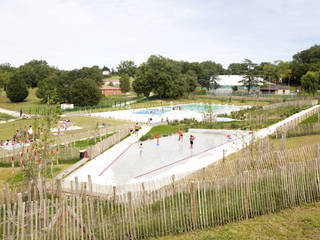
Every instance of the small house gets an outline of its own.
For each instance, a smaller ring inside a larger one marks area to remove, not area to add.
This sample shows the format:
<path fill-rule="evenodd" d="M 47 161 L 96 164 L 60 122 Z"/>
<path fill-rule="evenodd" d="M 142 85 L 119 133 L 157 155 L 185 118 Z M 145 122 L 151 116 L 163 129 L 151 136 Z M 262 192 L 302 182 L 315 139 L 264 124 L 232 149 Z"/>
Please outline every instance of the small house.
<path fill-rule="evenodd" d="M 104 85 L 100 88 L 101 90 L 103 95 L 107 96 L 114 95 L 121 95 L 122 93 L 120 88 L 118 87 L 108 86 Z"/>
<path fill-rule="evenodd" d="M 104 81 L 104 85 L 105 85 L 109 86 L 112 82 L 112 86 L 119 86 L 120 84 L 120 80 L 116 79 L 107 79 L 105 80 Z"/>
<path fill-rule="evenodd" d="M 275 85 L 276 86 L 271 86 L 261 87 L 260 89 L 260 93 L 263 94 L 273 94 L 282 95 L 286 95 L 290 94 L 290 88 L 289 86 Z"/>

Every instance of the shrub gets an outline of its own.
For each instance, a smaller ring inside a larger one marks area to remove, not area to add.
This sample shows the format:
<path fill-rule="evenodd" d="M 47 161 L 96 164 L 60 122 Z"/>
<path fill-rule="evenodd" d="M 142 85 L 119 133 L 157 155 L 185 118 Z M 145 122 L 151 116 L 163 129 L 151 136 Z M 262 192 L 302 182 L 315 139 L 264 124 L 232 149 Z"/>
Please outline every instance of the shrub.
<path fill-rule="evenodd" d="M 72 103 L 79 105 L 93 105 L 97 104 L 100 100 L 102 96 L 102 94 L 98 86 L 95 82 L 94 80 L 90 79 L 86 78 L 88 79 L 78 79 L 73 82 L 71 86 L 71 97 Z"/>
<path fill-rule="evenodd" d="M 27 85 L 23 79 L 14 74 L 10 79 L 7 85 L 6 92 L 7 96 L 10 100 L 12 102 L 21 102 L 25 100 L 25 99 L 28 95 L 29 94 Z"/>

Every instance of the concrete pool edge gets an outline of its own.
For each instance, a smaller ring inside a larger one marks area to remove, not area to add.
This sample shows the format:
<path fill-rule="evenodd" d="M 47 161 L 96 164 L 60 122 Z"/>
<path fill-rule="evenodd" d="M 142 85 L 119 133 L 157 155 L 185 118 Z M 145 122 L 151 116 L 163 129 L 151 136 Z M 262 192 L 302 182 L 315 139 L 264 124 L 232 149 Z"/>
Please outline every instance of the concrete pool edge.
<path fill-rule="evenodd" d="M 152 180 L 144 178 L 129 183 L 124 185 L 117 185 L 117 192 L 137 191 L 141 191 L 141 184 L 144 183 L 144 189 L 152 189 L 159 188 L 163 186 L 171 183 L 171 179 L 172 175 L 175 175 L 176 179 L 180 179 L 221 159 L 223 155 L 223 150 L 226 150 L 225 157 L 233 153 L 242 149 L 244 143 L 248 143 L 252 140 L 252 135 L 249 135 L 242 139 L 236 139 L 232 142 L 209 151 L 211 151 L 211 156 L 207 156 L 202 158 L 195 156 L 192 157 L 194 161 L 198 161 L 197 166 L 190 164 L 190 166 L 184 166 L 184 170 L 177 168 L 172 168 L 165 172 L 153 178 Z M 299 117 L 318 109 L 320 105 L 316 105 L 292 115 L 285 119 L 266 128 L 260 130 L 254 134 L 255 139 L 260 139 L 276 132 L 278 128 L 284 126 L 294 120 L 299 120 Z M 105 185 L 93 184 L 93 188 L 96 193 L 104 193 L 106 194 L 111 193 L 114 185 Z M 203 129 L 202 131 L 207 131 L 207 129 Z"/>

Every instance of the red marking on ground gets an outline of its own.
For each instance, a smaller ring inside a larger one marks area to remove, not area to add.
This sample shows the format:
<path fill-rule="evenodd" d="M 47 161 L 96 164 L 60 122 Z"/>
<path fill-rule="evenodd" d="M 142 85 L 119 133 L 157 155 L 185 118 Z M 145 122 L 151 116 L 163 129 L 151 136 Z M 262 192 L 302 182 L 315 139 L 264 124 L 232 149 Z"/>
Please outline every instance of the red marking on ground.
<path fill-rule="evenodd" d="M 139 178 L 143 176 L 147 175 L 162 169 L 173 165 L 186 160 L 193 157 L 201 154 L 208 151 L 221 146 L 234 141 L 239 139 L 241 138 L 236 138 L 238 139 L 235 139 L 231 141 L 224 143 L 221 144 L 210 148 L 198 153 L 190 155 L 190 156 L 184 158 L 169 164 L 163 166 L 158 168 L 142 174 L 135 177 L 135 179 Z"/>
<path fill-rule="evenodd" d="M 134 143 L 131 143 L 124 151 L 120 153 L 120 155 L 111 162 L 98 176 L 101 176 L 109 167 L 123 155 Z"/>

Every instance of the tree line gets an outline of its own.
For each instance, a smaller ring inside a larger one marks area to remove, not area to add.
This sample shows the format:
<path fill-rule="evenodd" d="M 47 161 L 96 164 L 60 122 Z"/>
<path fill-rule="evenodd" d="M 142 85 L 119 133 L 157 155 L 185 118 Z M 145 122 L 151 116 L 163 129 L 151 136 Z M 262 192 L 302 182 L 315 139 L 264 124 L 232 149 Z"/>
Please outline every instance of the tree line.
<path fill-rule="evenodd" d="M 44 60 L 33 60 L 22 65 L 16 68 L 8 64 L 0 64 L 0 87 L 5 90 L 9 99 L 13 102 L 19 102 L 24 100 L 28 95 L 28 88 L 37 88 L 36 95 L 40 98 L 43 103 L 62 103 L 66 102 L 78 105 L 97 104 L 100 100 L 102 96 L 100 87 L 103 83 L 103 78 L 102 71 L 107 71 L 113 74 L 120 75 L 120 86 L 123 92 L 130 91 L 130 77 L 134 79 L 132 83 L 132 89 L 139 95 L 149 96 L 152 93 L 161 98 L 174 98 L 193 93 L 198 86 L 207 89 L 216 88 L 220 85 L 217 79 L 217 75 L 243 75 L 243 84 L 247 87 L 248 91 L 259 82 L 258 77 L 270 82 L 277 84 L 283 84 L 297 86 L 301 86 L 308 92 L 313 94 L 318 90 L 320 75 L 320 45 L 316 45 L 293 55 L 292 61 L 288 62 L 282 61 L 255 63 L 248 59 L 244 59 L 242 63 L 231 63 L 226 70 L 221 64 L 211 61 L 196 62 L 178 61 L 161 56 L 151 55 L 146 62 L 137 67 L 133 61 L 121 61 L 115 69 L 104 66 L 101 70 L 98 66 L 86 67 L 69 71 L 59 69 L 51 66 Z"/>

